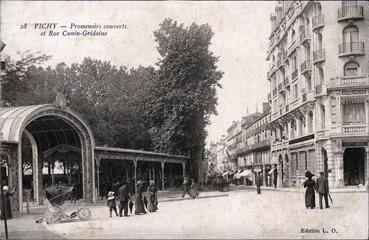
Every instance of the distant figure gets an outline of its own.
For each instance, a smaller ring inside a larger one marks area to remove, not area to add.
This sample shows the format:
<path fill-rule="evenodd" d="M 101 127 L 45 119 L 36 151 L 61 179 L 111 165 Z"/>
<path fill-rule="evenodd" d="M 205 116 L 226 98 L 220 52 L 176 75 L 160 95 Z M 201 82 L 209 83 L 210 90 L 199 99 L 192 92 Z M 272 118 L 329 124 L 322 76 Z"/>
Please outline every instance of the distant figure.
<path fill-rule="evenodd" d="M 325 204 L 326 208 L 329 208 L 328 197 L 329 190 L 328 185 L 328 181 L 324 175 L 324 172 L 320 172 L 320 175 L 316 181 L 315 189 L 319 194 L 319 205 L 321 210 L 322 208 L 322 200 L 323 196 L 325 200 Z"/>
<path fill-rule="evenodd" d="M 150 184 L 148 188 L 149 198 L 148 206 L 147 208 L 149 212 L 154 212 L 158 209 L 157 204 L 158 206 L 157 193 L 157 188 L 154 181 L 152 180 L 150 180 Z"/>
<path fill-rule="evenodd" d="M 258 175 L 256 176 L 256 180 L 257 194 L 261 194 L 261 190 L 260 188 L 262 184 L 263 178 L 262 180 L 261 172 L 258 172 Z"/>
<path fill-rule="evenodd" d="M 0 219 L 3 220 L 4 220 L 4 213 L 6 214 L 6 218 L 8 219 L 12 219 L 12 214 L 10 198 L 14 193 L 15 189 L 14 189 L 11 191 L 10 191 L 8 186 L 4 186 L 3 189 L 4 198 L 4 202 L 2 202 L 1 196 L 0 199 L 0 208 L 1 214 Z"/>
<path fill-rule="evenodd" d="M 190 188 L 190 184 L 188 180 L 188 178 L 184 178 L 183 185 L 183 192 L 182 197 L 186 197 L 185 196 L 187 193 L 191 198 Z"/>
<path fill-rule="evenodd" d="M 274 173 L 273 178 L 273 182 L 274 188 L 277 188 L 277 184 L 278 174 L 276 167 L 273 172 Z"/>
<path fill-rule="evenodd" d="M 72 188 L 73 186 L 71 193 L 71 203 L 76 203 L 77 195 L 76 184 L 73 184 Z"/>
<path fill-rule="evenodd" d="M 312 177 L 315 175 L 308 171 L 305 174 L 305 175 L 308 179 L 304 182 L 304 188 L 306 188 L 305 201 L 305 203 L 307 210 L 310 206 L 311 209 L 315 208 L 315 184 L 316 184 L 314 180 L 312 180 Z"/>
<path fill-rule="evenodd" d="M 118 215 L 118 213 L 116 208 L 115 193 L 113 191 L 109 191 L 108 195 L 108 199 L 107 206 L 109 207 L 110 217 L 112 217 L 112 212 L 114 209 L 114 211 L 117 217 Z"/>
<path fill-rule="evenodd" d="M 129 208 L 131 216 L 132 214 L 133 206 L 135 205 L 133 203 L 130 199 L 129 204 Z"/>
<path fill-rule="evenodd" d="M 140 180 L 139 180 L 136 185 L 137 189 L 137 194 L 135 204 L 135 214 L 137 215 L 142 214 L 140 213 L 146 214 L 146 212 L 144 207 L 143 194 L 142 196 L 143 191 L 142 186 L 143 182 Z"/>
<path fill-rule="evenodd" d="M 198 192 L 198 188 L 197 184 L 194 179 L 191 179 L 192 183 L 191 184 L 191 195 L 193 199 L 197 198 L 199 194 Z"/>
<path fill-rule="evenodd" d="M 124 182 L 121 187 L 120 187 L 118 191 L 119 191 L 120 207 L 119 212 L 119 216 L 122 217 L 122 213 L 124 209 L 124 216 L 127 217 L 128 217 L 128 201 L 130 200 L 130 196 L 129 189 L 127 183 Z"/>

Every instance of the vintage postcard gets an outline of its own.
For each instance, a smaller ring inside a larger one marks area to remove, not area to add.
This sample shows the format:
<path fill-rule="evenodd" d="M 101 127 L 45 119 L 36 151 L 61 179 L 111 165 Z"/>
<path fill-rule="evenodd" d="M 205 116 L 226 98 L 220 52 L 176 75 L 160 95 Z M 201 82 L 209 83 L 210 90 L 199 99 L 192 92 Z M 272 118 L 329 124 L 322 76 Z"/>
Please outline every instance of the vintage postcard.
<path fill-rule="evenodd" d="M 368 239 L 369 135 L 369 1 L 0 1 L 0 239 Z"/>

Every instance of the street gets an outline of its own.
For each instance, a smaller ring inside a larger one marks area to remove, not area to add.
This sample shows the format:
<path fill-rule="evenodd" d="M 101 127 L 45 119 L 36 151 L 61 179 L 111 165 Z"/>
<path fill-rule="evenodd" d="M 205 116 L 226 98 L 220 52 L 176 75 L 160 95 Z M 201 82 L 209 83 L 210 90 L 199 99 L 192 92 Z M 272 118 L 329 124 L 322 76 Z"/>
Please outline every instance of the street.
<path fill-rule="evenodd" d="M 331 193 L 334 203 L 329 209 L 319 210 L 318 196 L 316 196 L 317 209 L 307 210 L 304 205 L 304 192 L 263 191 L 261 195 L 257 195 L 254 190 L 243 190 L 239 191 L 229 192 L 229 196 L 181 201 L 159 202 L 159 212 L 125 218 L 114 217 L 110 219 L 107 207 L 99 206 L 92 207 L 92 219 L 87 222 L 66 222 L 46 226 L 48 230 L 65 238 L 93 238 L 97 239 L 106 238 L 186 238 L 268 238 L 319 239 L 324 238 L 328 239 L 339 238 L 368 239 L 368 193 Z"/>

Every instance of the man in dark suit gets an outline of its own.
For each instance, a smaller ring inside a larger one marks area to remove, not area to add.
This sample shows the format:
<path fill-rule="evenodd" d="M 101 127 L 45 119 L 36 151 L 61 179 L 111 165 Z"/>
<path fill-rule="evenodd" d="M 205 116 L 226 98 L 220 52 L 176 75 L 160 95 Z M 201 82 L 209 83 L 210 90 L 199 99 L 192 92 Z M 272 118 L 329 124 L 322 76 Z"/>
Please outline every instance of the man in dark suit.
<path fill-rule="evenodd" d="M 328 197 L 329 190 L 328 185 L 328 181 L 326 177 L 324 176 L 324 172 L 320 172 L 320 176 L 319 176 L 316 181 L 316 185 L 315 187 L 318 194 L 319 192 L 319 199 L 320 209 L 322 209 L 322 199 L 324 195 L 325 203 L 326 208 L 329 208 Z"/>
<path fill-rule="evenodd" d="M 129 187 L 128 188 L 127 183 L 124 182 L 121 187 L 120 187 L 118 192 L 119 192 L 120 205 L 119 214 L 121 218 L 122 216 L 122 212 L 124 209 L 124 216 L 128 217 L 128 203 L 130 198 Z"/>
<path fill-rule="evenodd" d="M 256 180 L 257 194 L 261 194 L 261 190 L 260 188 L 262 184 L 263 180 L 261 173 L 262 172 L 258 172 L 258 173 L 255 180 Z"/>

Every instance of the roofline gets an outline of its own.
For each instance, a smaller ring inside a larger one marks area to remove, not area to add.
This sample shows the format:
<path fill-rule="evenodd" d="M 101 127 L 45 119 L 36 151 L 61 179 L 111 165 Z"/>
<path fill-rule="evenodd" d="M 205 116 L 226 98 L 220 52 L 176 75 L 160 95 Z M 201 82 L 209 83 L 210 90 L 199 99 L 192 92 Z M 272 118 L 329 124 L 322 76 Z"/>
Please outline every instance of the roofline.
<path fill-rule="evenodd" d="M 138 154 L 147 155 L 151 155 L 164 157 L 173 158 L 173 157 L 175 158 L 186 159 L 186 160 L 190 158 L 188 156 L 174 155 L 169 154 L 165 153 L 161 153 L 149 151 L 139 150 L 133 149 L 119 148 L 113 147 L 95 146 L 95 150 L 100 151 L 109 152 L 113 152 L 128 153 L 135 154 L 140 155 Z"/>

